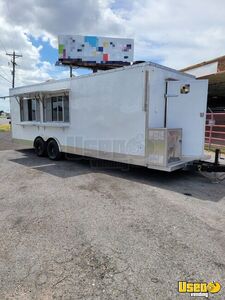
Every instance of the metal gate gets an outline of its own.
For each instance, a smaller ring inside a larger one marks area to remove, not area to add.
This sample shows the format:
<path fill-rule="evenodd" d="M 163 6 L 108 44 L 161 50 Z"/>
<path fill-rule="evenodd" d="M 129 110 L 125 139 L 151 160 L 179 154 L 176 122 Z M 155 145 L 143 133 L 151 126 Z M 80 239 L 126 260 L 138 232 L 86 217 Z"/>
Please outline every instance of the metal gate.
<path fill-rule="evenodd" d="M 225 113 L 215 113 L 211 112 L 213 113 L 207 113 L 206 115 L 206 119 L 205 138 L 205 142 L 206 148 L 210 148 L 221 147 L 225 149 Z"/>

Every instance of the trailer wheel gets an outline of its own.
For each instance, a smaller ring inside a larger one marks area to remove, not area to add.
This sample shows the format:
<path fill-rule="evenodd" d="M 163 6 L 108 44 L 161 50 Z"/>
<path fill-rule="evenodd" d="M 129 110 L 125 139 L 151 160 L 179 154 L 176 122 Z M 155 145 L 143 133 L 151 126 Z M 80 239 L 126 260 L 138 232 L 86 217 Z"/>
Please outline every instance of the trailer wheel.
<path fill-rule="evenodd" d="M 34 144 L 35 154 L 36 152 L 37 156 L 40 156 L 41 157 L 46 155 L 46 144 L 44 140 L 40 137 L 39 137 L 35 139 Z"/>
<path fill-rule="evenodd" d="M 47 145 L 47 151 L 48 157 L 52 160 L 59 160 L 61 158 L 62 154 L 59 149 L 57 142 L 53 139 L 49 141 Z"/>

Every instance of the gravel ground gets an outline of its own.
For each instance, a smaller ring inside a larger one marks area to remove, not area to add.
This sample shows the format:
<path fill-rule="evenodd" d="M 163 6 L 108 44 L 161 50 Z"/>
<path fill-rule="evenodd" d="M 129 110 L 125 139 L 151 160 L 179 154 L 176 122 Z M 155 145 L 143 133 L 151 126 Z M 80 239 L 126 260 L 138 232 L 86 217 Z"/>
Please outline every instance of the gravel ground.
<path fill-rule="evenodd" d="M 0 130 L 0 151 L 3 150 L 19 149 L 24 148 L 23 146 L 19 145 L 12 141 L 11 134 L 11 132 L 1 132 Z M 2 119 L 0 118 L 0 125 L 3 124 L 7 124 L 8 123 L 6 119 Z M 4 123 L 2 120 L 5 120 Z M 1 122 L 2 121 L 2 123 Z"/>
<path fill-rule="evenodd" d="M 0 132 L 0 151 L 3 150 L 19 149 L 23 148 L 23 147 L 13 142 L 12 143 L 11 135 L 9 133 L 5 132 Z"/>
<path fill-rule="evenodd" d="M 4 118 L 0 118 L 0 125 L 5 124 L 9 124 L 10 119 Z"/>
<path fill-rule="evenodd" d="M 190 299 L 190 295 L 179 295 L 177 291 L 177 280 L 195 281 L 200 280 L 207 281 L 218 280 L 221 284 L 223 290 L 212 299 L 225 299 L 225 182 L 215 183 L 200 174 L 181 171 L 170 174 L 139 168 L 128 168 L 118 169 L 109 162 L 102 166 L 100 161 L 79 160 L 75 157 L 73 161 L 63 160 L 54 163 L 46 158 L 37 158 L 32 150 L 2 150 L 0 157 L 0 299 L 41 299 L 63 299 L 68 300 L 85 299 L 146 299 L 155 300 Z M 1 148 L 4 143 L 0 139 Z"/>

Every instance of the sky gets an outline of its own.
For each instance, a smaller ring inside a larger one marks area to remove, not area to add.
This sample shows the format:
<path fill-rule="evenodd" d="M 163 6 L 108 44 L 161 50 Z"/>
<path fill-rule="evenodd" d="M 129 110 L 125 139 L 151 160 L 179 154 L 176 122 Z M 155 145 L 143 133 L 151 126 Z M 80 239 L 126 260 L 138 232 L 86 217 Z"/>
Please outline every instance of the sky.
<path fill-rule="evenodd" d="M 68 78 L 70 72 L 67 68 L 54 66 L 58 56 L 57 45 L 57 35 L 62 34 L 101 35 L 105 36 L 134 38 L 135 44 L 134 59 L 152 61 L 177 69 L 219 56 L 225 55 L 225 20 L 224 16 L 225 6 L 225 0 L 191 0 L 187 1 L 173 0 L 63 0 L 0 0 L 0 96 L 8 95 L 8 90 L 12 81 L 10 58 L 5 53 L 15 51 L 24 57 L 17 59 L 16 86 L 32 84 L 52 79 Z M 0 110 L 9 110 L 8 100 L 0 100 Z M 85 70 L 74 70 L 74 75 L 84 74 Z"/>

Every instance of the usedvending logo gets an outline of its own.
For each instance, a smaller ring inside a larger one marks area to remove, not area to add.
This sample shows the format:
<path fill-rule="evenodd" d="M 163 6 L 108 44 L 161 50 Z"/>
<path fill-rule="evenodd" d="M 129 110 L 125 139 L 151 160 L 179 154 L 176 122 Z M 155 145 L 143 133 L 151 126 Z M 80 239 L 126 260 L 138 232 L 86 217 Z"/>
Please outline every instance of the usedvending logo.
<path fill-rule="evenodd" d="M 208 283 L 204 282 L 195 282 L 179 281 L 178 284 L 178 292 L 182 294 L 190 294 L 191 297 L 204 297 L 208 298 L 209 296 L 209 294 L 215 294 L 221 291 L 221 286 L 219 282 L 217 282 L 213 281 Z"/>

